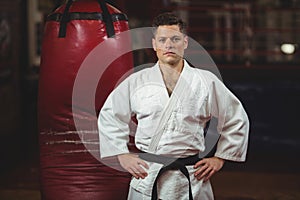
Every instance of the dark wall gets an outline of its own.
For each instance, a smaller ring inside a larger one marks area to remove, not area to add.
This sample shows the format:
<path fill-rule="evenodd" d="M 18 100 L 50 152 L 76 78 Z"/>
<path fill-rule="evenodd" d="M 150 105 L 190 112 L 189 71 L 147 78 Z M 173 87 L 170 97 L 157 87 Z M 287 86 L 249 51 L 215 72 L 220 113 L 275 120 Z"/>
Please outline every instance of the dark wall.
<path fill-rule="evenodd" d="M 2 27 L 0 29 L 1 34 L 0 45 L 0 116 L 0 152 L 1 162 L 5 163 L 5 165 L 1 165 L 0 168 L 8 168 L 19 163 L 20 161 L 28 159 L 32 156 L 32 152 L 37 151 L 36 140 L 36 115 L 35 111 L 36 103 L 36 89 L 37 83 L 32 83 L 32 79 L 30 75 L 30 69 L 28 65 L 28 52 L 27 17 L 27 1 L 9 0 L 2 0 L 0 3 L 0 23 Z"/>
<path fill-rule="evenodd" d="M 289 70 L 253 69 L 236 69 L 228 70 L 223 69 L 221 72 L 224 83 L 236 94 L 243 104 L 248 114 L 250 121 L 250 132 L 248 158 L 246 164 L 242 164 L 240 167 L 247 170 L 266 171 L 272 171 L 289 172 L 293 173 L 298 171 L 300 166 L 300 162 L 296 159 L 300 150 L 300 138 L 298 124 L 299 124 L 300 98 L 300 69 Z M 229 168 L 235 168 L 239 166 L 238 164 L 228 164 Z"/>

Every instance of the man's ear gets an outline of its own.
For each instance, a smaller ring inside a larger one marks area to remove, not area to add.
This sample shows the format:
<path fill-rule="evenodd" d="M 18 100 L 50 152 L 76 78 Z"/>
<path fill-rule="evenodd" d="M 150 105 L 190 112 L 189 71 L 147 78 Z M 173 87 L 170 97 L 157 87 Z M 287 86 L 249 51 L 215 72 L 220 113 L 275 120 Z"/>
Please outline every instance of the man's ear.
<path fill-rule="evenodd" d="M 188 46 L 188 36 L 186 35 L 184 35 L 184 48 L 185 50 Z"/>
<path fill-rule="evenodd" d="M 157 50 L 155 40 L 156 39 L 152 38 L 152 46 L 155 52 Z"/>

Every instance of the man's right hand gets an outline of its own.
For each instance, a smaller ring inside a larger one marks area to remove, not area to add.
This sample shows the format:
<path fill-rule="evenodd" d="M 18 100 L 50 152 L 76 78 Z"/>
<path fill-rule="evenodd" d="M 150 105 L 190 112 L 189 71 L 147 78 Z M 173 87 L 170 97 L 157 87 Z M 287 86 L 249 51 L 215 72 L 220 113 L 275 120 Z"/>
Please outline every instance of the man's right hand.
<path fill-rule="evenodd" d="M 139 158 L 138 155 L 129 153 L 125 154 L 121 154 L 117 156 L 121 166 L 127 171 L 131 174 L 136 178 L 138 179 L 140 178 L 144 179 L 148 174 L 147 173 L 143 168 L 149 169 L 149 167 L 146 162 Z"/>

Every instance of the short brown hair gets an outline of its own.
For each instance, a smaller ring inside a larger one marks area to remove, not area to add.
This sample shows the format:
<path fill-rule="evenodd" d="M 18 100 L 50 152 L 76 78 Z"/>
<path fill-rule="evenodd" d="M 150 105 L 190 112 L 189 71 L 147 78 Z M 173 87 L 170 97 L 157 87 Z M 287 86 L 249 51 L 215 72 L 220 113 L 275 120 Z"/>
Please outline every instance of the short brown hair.
<path fill-rule="evenodd" d="M 185 34 L 186 34 L 186 23 L 179 17 L 175 14 L 171 12 L 167 12 L 160 14 L 154 18 L 152 25 L 154 29 L 153 32 L 154 34 L 159 26 L 168 25 L 178 25 L 181 32 Z"/>

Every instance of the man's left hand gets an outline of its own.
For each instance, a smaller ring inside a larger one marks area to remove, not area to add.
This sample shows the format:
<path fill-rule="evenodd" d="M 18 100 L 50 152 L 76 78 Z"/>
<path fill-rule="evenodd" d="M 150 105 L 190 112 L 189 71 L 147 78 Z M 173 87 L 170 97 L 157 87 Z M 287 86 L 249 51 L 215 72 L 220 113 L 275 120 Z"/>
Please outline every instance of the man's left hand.
<path fill-rule="evenodd" d="M 216 157 L 212 157 L 210 158 L 205 158 L 201 160 L 194 165 L 194 168 L 197 169 L 195 173 L 194 174 L 197 179 L 200 180 L 203 178 L 204 178 L 204 182 L 206 182 L 208 180 L 217 172 L 222 168 L 224 164 L 224 160 L 220 158 Z"/>

